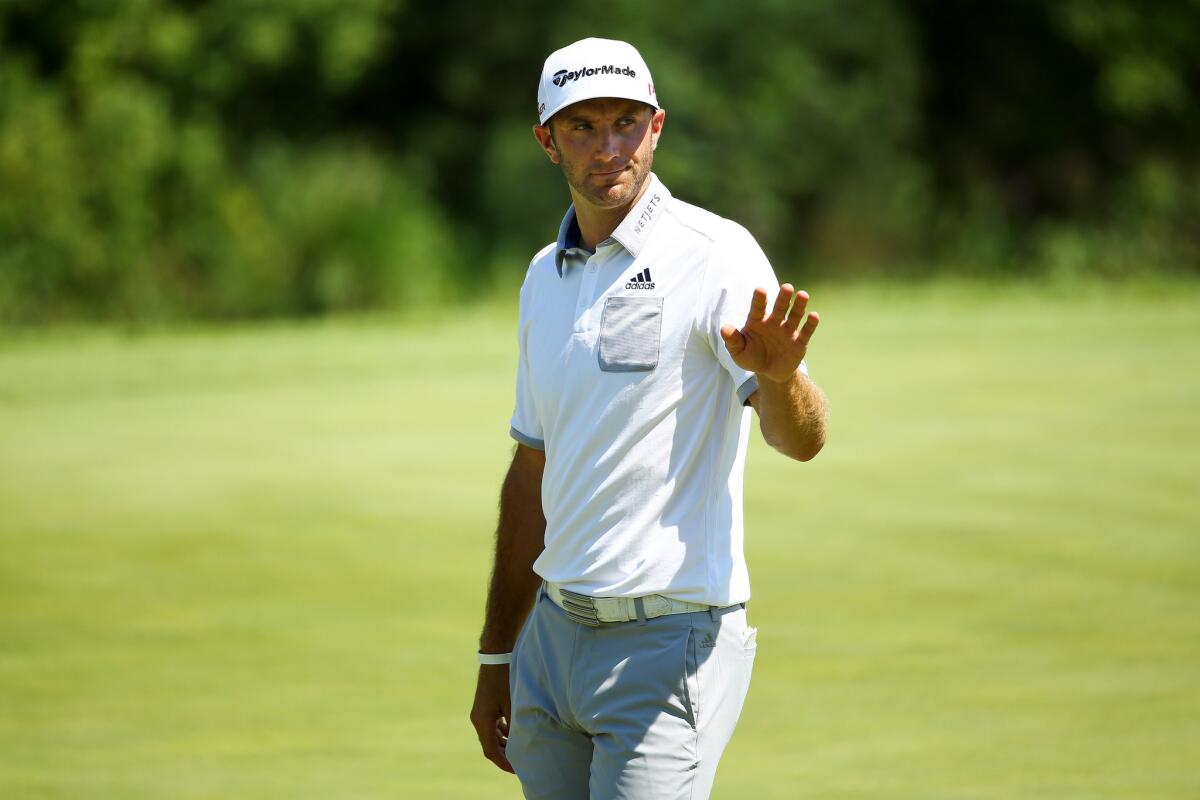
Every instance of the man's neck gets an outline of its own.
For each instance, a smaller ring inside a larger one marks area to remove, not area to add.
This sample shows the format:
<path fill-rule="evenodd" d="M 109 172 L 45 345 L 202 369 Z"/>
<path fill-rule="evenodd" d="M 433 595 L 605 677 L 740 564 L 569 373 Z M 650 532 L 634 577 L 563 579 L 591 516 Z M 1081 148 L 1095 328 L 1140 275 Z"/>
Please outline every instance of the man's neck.
<path fill-rule="evenodd" d="M 635 197 L 629 202 L 618 207 L 610 208 L 597 207 L 580 198 L 572 188 L 576 218 L 583 246 L 590 251 L 595 251 L 598 244 L 608 238 L 626 217 L 631 209 L 639 202 L 649 186 L 651 179 L 648 175 Z"/>

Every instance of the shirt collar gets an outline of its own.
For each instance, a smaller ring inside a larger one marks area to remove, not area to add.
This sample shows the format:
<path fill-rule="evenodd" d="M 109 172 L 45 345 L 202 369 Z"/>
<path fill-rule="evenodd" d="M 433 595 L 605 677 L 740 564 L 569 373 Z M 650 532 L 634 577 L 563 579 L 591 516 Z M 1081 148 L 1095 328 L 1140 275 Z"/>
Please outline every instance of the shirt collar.
<path fill-rule="evenodd" d="M 632 256 L 637 257 L 648 240 L 654 226 L 662 215 L 663 208 L 671 194 L 652 172 L 650 179 L 641 197 L 614 231 L 612 237 L 624 247 Z"/>
<path fill-rule="evenodd" d="M 555 263 L 559 276 L 562 277 L 565 257 L 569 254 L 576 252 L 591 254 L 582 246 L 581 233 L 577 222 L 574 203 L 568 209 L 561 223 L 557 239 Z"/>
<path fill-rule="evenodd" d="M 644 246 L 661 214 L 662 209 L 671 196 L 664 184 L 652 172 L 647 185 L 641 197 L 614 231 L 611 237 L 636 258 Z M 559 276 L 563 276 L 565 256 L 576 251 L 590 254 L 582 245 L 581 236 L 573 203 L 568 209 L 561 223 L 557 241 L 555 261 Z"/>

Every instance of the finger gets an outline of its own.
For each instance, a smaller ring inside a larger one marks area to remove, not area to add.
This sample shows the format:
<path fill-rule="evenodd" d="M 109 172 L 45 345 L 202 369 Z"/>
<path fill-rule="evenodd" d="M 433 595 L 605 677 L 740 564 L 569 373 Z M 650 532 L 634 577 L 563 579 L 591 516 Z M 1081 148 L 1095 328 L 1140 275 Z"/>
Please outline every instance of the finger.
<path fill-rule="evenodd" d="M 803 327 L 799 331 L 798 340 L 803 346 L 807 347 L 808 343 L 818 326 L 820 321 L 818 313 L 814 311 L 809 314 L 808 318 Z"/>
<path fill-rule="evenodd" d="M 801 324 L 804 320 L 807 312 L 807 306 L 809 299 L 808 293 L 804 291 L 800 291 L 795 294 L 795 300 L 789 317 L 787 321 L 788 327 L 794 332 Z"/>
<path fill-rule="evenodd" d="M 742 352 L 745 348 L 746 344 L 744 335 L 738 330 L 732 326 L 727 325 L 721 327 L 720 332 L 725 345 L 730 354 L 735 356 Z"/>
<path fill-rule="evenodd" d="M 794 287 L 790 284 L 785 283 L 781 286 L 775 302 L 771 317 L 773 321 L 783 324 L 787 318 L 788 310 L 791 305 L 795 292 Z"/>
<path fill-rule="evenodd" d="M 749 311 L 747 317 L 747 322 L 762 322 L 765 318 L 765 314 L 768 296 L 765 289 L 759 287 L 754 290 Z"/>
<path fill-rule="evenodd" d="M 480 738 L 485 757 L 503 771 L 516 774 L 505 754 L 505 749 L 507 737 L 502 741 L 498 728 L 494 727 L 487 735 L 481 734 Z"/>
<path fill-rule="evenodd" d="M 508 718 L 506 716 L 500 718 L 496 721 L 495 732 L 495 741 L 497 745 L 497 757 L 490 759 L 500 768 L 511 773 L 515 771 L 507 759 L 506 750 L 509 737 L 510 725 Z"/>
<path fill-rule="evenodd" d="M 499 727 L 502 720 L 507 728 L 507 720 L 499 718 L 488 721 L 484 716 L 472 713 L 471 718 L 472 723 L 476 730 L 484 757 L 506 772 L 514 772 L 504 753 L 504 746 L 506 742 L 502 741 Z M 505 740 L 507 737 L 507 730 L 505 731 Z"/>
<path fill-rule="evenodd" d="M 506 719 L 501 718 L 497 721 L 496 732 L 496 736 L 500 752 L 506 755 L 506 748 L 509 737 L 509 727 Z"/>
<path fill-rule="evenodd" d="M 507 759 L 502 749 L 499 749 L 496 758 L 490 759 L 496 766 L 502 770 L 511 774 L 515 774 L 515 770 Z"/>

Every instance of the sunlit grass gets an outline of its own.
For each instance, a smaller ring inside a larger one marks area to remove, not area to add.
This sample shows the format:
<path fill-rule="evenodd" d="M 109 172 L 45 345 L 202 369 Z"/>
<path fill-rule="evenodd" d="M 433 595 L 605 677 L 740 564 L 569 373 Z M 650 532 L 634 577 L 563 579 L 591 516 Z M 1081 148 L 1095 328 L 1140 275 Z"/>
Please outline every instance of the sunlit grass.
<path fill-rule="evenodd" d="M 479 308 L 409 321 L 368 321 L 129 335 L 100 331 L 25 337 L 0 344 L 0 796 L 19 798 L 519 798 L 517 784 L 481 759 L 467 717 L 499 480 L 507 462 L 513 352 L 512 309 Z M 755 441 L 747 479 L 748 546 L 760 647 L 750 699 L 717 781 L 717 798 L 1186 798 L 1200 793 L 1200 503 L 1200 289 L 1081 292 L 955 288 L 814 291 L 823 319 L 809 362 L 830 397 L 834 420 L 827 450 L 812 464 L 788 463 Z"/>

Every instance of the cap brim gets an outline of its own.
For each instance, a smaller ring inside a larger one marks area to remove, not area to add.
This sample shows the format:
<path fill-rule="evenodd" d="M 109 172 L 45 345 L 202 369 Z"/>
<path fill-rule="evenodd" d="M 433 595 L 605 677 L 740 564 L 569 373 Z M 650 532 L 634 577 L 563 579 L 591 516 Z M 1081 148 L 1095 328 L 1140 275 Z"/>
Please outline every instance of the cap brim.
<path fill-rule="evenodd" d="M 631 93 L 615 92 L 585 96 L 587 97 L 569 98 L 544 112 L 540 119 L 540 124 L 545 125 L 554 114 L 572 105 L 597 99 L 622 99 L 640 102 L 657 111 L 659 106 L 646 100 L 645 96 L 635 96 Z"/>

